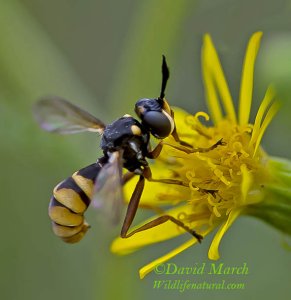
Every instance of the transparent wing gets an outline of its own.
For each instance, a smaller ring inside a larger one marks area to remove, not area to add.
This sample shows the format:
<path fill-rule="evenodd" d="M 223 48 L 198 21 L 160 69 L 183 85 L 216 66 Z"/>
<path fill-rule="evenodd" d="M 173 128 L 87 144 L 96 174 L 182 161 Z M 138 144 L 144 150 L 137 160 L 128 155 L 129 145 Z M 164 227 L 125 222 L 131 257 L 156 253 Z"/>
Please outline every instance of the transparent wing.
<path fill-rule="evenodd" d="M 40 99 L 33 107 L 33 112 L 36 120 L 43 129 L 50 132 L 54 132 L 64 134 L 69 134 L 86 131 L 89 131 L 102 133 L 105 127 L 104 123 L 85 111 L 62 98 L 53 96 Z"/>
<path fill-rule="evenodd" d="M 93 197 L 92 205 L 102 213 L 109 222 L 115 225 L 119 224 L 122 209 L 124 201 L 123 200 L 122 177 L 122 163 L 121 165 L 122 153 L 120 152 L 115 152 L 111 154 L 108 163 L 104 165 L 98 175 L 95 183 L 95 187 Z"/>

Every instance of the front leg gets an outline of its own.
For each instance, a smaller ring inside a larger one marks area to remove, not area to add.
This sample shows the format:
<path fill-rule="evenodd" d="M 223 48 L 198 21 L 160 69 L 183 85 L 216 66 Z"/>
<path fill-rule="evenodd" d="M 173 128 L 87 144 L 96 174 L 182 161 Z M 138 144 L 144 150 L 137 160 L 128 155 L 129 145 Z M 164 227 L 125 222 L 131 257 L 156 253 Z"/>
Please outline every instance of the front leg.
<path fill-rule="evenodd" d="M 156 147 L 152 150 L 147 153 L 146 156 L 148 158 L 152 159 L 156 159 L 160 154 L 163 147 L 163 141 L 160 141 Z"/>
<path fill-rule="evenodd" d="M 194 148 L 190 149 L 181 145 L 175 145 L 165 142 L 164 141 L 164 145 L 166 145 L 188 154 L 195 153 L 205 153 L 213 150 L 219 146 L 224 146 L 227 144 L 222 140 L 224 139 L 221 139 L 216 142 L 216 143 L 211 146 L 206 148 L 202 148 L 198 147 L 199 148 Z"/>

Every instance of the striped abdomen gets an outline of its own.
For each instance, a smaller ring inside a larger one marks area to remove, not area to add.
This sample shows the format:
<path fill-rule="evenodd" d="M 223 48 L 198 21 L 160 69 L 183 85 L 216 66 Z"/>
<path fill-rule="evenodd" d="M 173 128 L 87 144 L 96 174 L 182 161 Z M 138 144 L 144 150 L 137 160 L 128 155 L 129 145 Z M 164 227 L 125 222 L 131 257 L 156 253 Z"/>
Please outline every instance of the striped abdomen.
<path fill-rule="evenodd" d="M 67 243 L 75 243 L 82 239 L 82 238 L 90 227 L 84 218 L 84 213 L 88 207 L 91 201 L 93 193 L 95 180 L 102 167 L 105 162 L 102 163 L 103 158 L 96 162 L 76 172 L 70 177 L 59 184 L 54 188 L 53 195 L 50 201 L 49 208 L 49 216 L 52 221 L 52 226 L 54 233 Z"/>

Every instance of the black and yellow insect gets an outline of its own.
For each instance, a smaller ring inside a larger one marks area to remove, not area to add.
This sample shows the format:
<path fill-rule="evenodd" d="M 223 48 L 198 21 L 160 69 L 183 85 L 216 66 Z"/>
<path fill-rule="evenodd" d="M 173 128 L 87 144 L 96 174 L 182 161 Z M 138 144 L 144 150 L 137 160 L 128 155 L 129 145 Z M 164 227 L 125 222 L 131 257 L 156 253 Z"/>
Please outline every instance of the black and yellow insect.
<path fill-rule="evenodd" d="M 178 144 L 174 147 L 188 153 L 199 151 L 208 151 L 220 145 L 221 141 L 206 149 L 193 149 L 187 144 L 180 140 L 176 130 L 173 112 L 165 98 L 164 93 L 169 76 L 169 72 L 164 55 L 163 57 L 162 70 L 162 84 L 160 96 L 154 99 L 140 99 L 135 106 L 135 110 L 141 122 L 128 115 L 123 116 L 107 126 L 101 121 L 66 100 L 56 97 L 49 97 L 39 100 L 34 107 L 34 114 L 41 127 L 47 131 L 65 134 L 86 131 L 97 132 L 101 134 L 101 141 L 100 146 L 104 155 L 94 163 L 78 171 L 55 187 L 49 206 L 49 216 L 51 220 L 54 233 L 67 243 L 77 243 L 84 235 L 89 227 L 84 218 L 84 212 L 93 200 L 94 205 L 106 211 L 115 222 L 120 218 L 120 208 L 123 204 L 122 186 L 135 175 L 140 176 L 129 202 L 121 231 L 121 237 L 126 238 L 136 233 L 159 225 L 167 221 L 171 221 L 201 241 L 202 237 L 191 228 L 187 227 L 183 222 L 169 215 L 163 215 L 129 233 L 128 232 L 135 216 L 144 187 L 145 179 L 149 181 L 157 181 L 169 184 L 185 185 L 182 181 L 173 179 L 153 179 L 147 158 L 153 159 L 159 156 L 163 146 L 162 141 L 152 150 L 150 144 L 150 134 L 161 140 L 172 135 Z M 127 173 L 122 176 L 122 168 L 128 169 Z"/>

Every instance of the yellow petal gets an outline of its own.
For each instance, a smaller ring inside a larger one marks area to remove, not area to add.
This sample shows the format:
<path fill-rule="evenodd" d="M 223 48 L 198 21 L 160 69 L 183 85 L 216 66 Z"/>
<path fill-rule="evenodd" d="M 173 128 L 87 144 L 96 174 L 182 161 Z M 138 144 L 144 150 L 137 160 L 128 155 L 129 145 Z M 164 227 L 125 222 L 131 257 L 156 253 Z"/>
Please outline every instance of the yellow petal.
<path fill-rule="evenodd" d="M 207 65 L 205 51 L 202 51 L 202 69 L 204 86 L 208 108 L 211 116 L 214 123 L 215 124 L 219 123 L 222 119 L 222 113 L 220 104 L 215 90 L 211 76 L 211 75 L 208 64 Z M 204 50 L 205 46 L 201 49 Z"/>
<path fill-rule="evenodd" d="M 225 233 L 236 219 L 240 214 L 241 212 L 240 208 L 235 210 L 231 211 L 226 222 L 222 225 L 221 226 L 217 232 L 213 240 L 209 249 L 208 255 L 209 259 L 215 260 L 219 259 L 220 255 L 218 250 L 220 242 L 222 238 Z"/>
<path fill-rule="evenodd" d="M 261 103 L 255 119 L 255 122 L 253 127 L 252 136 L 250 141 L 250 145 L 253 145 L 256 141 L 259 134 L 263 118 L 266 112 L 269 107 L 275 96 L 275 92 L 273 87 L 271 86 L 269 86 Z"/>
<path fill-rule="evenodd" d="M 242 74 L 240 91 L 239 106 L 239 124 L 244 125 L 248 124 L 249 120 L 249 116 L 251 107 L 252 99 L 253 84 L 254 66 L 262 35 L 262 32 L 255 32 L 252 36 L 248 44 L 244 61 L 243 69 Z"/>
<path fill-rule="evenodd" d="M 157 259 L 146 265 L 139 270 L 140 279 L 143 279 L 146 275 L 152 271 L 159 265 L 167 261 L 193 245 L 197 243 L 197 239 L 193 238 L 188 241 L 184 243 L 178 247 L 171 251 L 165 255 Z M 202 232 L 202 236 L 205 237 L 209 232 L 213 230 L 213 228 L 209 228 L 209 229 Z"/>
<path fill-rule="evenodd" d="M 158 242 L 170 239 L 177 236 L 185 233 L 185 231 L 172 222 L 168 221 L 160 225 L 136 234 L 128 238 L 124 239 L 119 237 L 114 240 L 111 245 L 111 251 L 114 253 L 123 255 L 134 251 L 144 246 Z M 166 214 L 173 216 L 177 218 L 183 213 L 190 214 L 193 208 L 189 205 L 184 205 L 179 207 L 172 209 L 166 212 Z M 138 228 L 142 225 L 156 218 L 158 216 L 155 216 L 132 228 L 129 230 L 131 231 Z"/>
<path fill-rule="evenodd" d="M 265 131 L 272 120 L 276 114 L 279 110 L 280 106 L 279 102 L 274 102 L 271 106 L 265 117 L 265 118 L 260 128 L 258 136 L 255 144 L 255 148 L 253 156 L 255 156 L 256 152 L 257 151 Z"/>
<path fill-rule="evenodd" d="M 209 109 L 215 124 L 217 124 L 222 118 L 222 110 L 219 101 L 219 95 L 222 102 L 224 111 L 225 111 L 227 118 L 236 123 L 236 116 L 231 95 L 224 74 L 220 61 L 210 36 L 207 33 L 204 37 L 204 43 L 202 49 L 202 69 L 205 88 Z M 219 94 L 218 96 L 217 91 Z"/>

